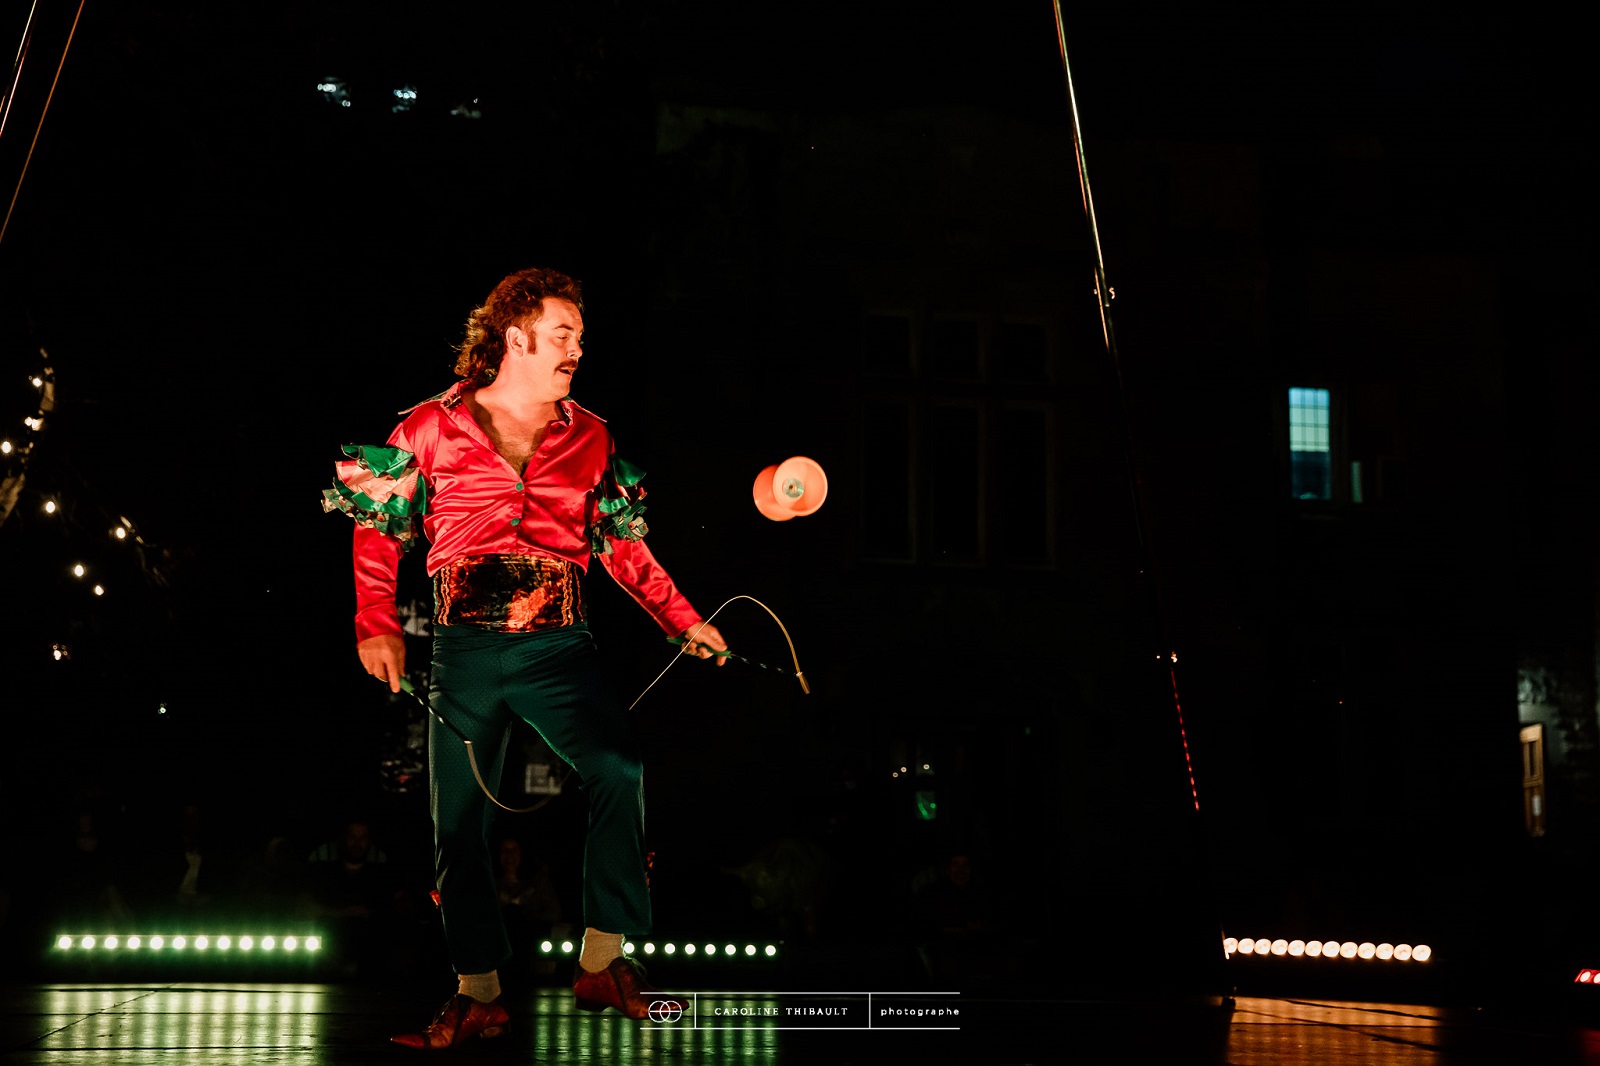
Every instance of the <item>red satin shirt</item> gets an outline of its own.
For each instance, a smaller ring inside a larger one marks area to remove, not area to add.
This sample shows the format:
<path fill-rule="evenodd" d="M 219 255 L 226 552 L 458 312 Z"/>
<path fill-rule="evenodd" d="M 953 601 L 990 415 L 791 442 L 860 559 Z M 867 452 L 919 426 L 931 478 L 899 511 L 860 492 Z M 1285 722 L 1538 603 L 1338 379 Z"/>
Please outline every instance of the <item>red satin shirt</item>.
<path fill-rule="evenodd" d="M 464 402 L 465 382 L 411 409 L 387 442 L 412 453 L 430 488 L 428 511 L 422 517 L 422 531 L 428 542 L 427 571 L 430 576 L 456 558 L 491 554 L 536 554 L 571 561 L 586 571 L 592 551 L 587 531 L 596 518 L 597 488 L 615 446 L 603 420 L 570 400 L 559 402 L 560 412 L 521 475 L 496 450 Z M 396 604 L 396 576 L 403 549 L 396 539 L 358 523 L 354 536 L 357 640 L 402 632 Z M 670 635 L 678 635 L 702 620 L 643 542 L 611 537 L 612 552 L 598 557 L 607 571 Z"/>

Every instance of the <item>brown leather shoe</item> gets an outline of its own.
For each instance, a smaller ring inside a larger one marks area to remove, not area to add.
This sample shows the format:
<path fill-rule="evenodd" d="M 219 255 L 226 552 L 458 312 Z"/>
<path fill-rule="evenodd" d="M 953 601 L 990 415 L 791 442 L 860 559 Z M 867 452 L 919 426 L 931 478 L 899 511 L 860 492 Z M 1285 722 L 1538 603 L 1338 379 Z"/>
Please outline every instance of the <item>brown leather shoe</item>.
<path fill-rule="evenodd" d="M 604 971 L 590 972 L 578 966 L 573 986 L 577 1007 L 595 1012 L 611 1006 L 632 1019 L 642 1020 L 649 1016 L 652 1003 L 661 1011 L 680 1013 L 688 1008 L 683 999 L 663 993 L 648 982 L 643 966 L 632 957 L 618 956 Z"/>
<path fill-rule="evenodd" d="M 477 1001 L 466 995 L 458 993 L 443 1004 L 431 1025 L 421 1033 L 404 1034 L 391 1037 L 392 1042 L 402 1046 L 429 1050 L 453 1047 L 477 1038 L 491 1038 L 505 1033 L 510 1017 L 498 999 L 487 1003 Z"/>

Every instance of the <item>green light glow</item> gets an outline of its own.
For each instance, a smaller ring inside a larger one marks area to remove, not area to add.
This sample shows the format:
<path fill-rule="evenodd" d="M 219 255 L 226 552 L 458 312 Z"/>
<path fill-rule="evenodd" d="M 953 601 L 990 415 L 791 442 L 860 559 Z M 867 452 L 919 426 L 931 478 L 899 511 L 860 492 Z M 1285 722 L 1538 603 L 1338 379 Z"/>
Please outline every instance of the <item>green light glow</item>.
<path fill-rule="evenodd" d="M 61 951 L 75 950 L 128 951 L 146 949 L 157 951 L 162 949 L 206 951 L 213 950 L 224 952 L 236 949 L 247 952 L 259 948 L 269 950 L 280 947 L 286 951 L 303 950 L 309 952 L 319 951 L 323 946 L 320 936 L 265 937 L 199 934 L 169 936 L 136 934 L 93 934 L 80 936 L 61 934 L 54 938 L 54 947 Z"/>
<path fill-rule="evenodd" d="M 702 946 L 694 943 L 678 944 L 674 942 L 658 943 L 653 941 L 641 942 L 625 941 L 622 946 L 625 954 L 631 955 L 638 951 L 644 955 L 693 956 L 699 955 L 710 958 L 744 956 L 748 958 L 776 958 L 779 948 L 774 944 L 760 945 L 752 943 L 743 945 L 733 944 L 718 945 L 709 943 Z M 542 955 L 573 954 L 579 950 L 579 944 L 571 940 L 560 941 L 542 940 L 537 947 Z M 242 950 L 249 950 L 255 946 L 270 950 L 273 946 L 271 938 L 262 938 L 258 946 L 250 937 L 240 937 L 237 946 Z M 300 941 L 300 947 L 307 951 L 316 950 L 321 944 L 315 937 Z M 290 943 L 293 938 L 287 938 L 278 946 L 286 950 L 294 950 Z"/>

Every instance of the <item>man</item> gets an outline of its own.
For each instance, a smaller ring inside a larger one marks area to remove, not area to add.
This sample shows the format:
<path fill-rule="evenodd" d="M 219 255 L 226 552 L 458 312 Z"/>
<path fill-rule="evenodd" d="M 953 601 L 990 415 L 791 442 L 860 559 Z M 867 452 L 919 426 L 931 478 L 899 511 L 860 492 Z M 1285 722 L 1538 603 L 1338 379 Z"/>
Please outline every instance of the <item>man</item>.
<path fill-rule="evenodd" d="M 303 913 L 313 916 L 337 935 L 333 946 L 340 970 L 370 978 L 393 966 L 395 959 L 405 951 L 410 935 L 398 883 L 382 850 L 373 845 L 369 823 L 360 818 L 348 818 L 340 836 L 317 847 L 307 858 L 301 902 Z"/>
<path fill-rule="evenodd" d="M 567 398 L 584 353 L 580 284 L 555 270 L 530 269 L 506 277 L 471 315 L 455 368 L 461 382 L 409 411 L 384 448 L 352 447 L 324 506 L 356 517 L 357 651 L 364 669 L 398 692 L 404 672 L 404 647 L 395 599 L 397 565 L 420 520 L 435 597 L 431 706 L 486 754 L 488 786 L 496 789 L 513 714 L 532 725 L 579 775 L 590 807 L 584 874 L 585 937 L 573 987 L 580 1008 L 613 1007 L 634 1018 L 646 1017 L 652 992 L 641 967 L 620 951 L 624 936 L 648 934 L 651 922 L 644 849 L 641 767 L 629 724 L 610 691 L 585 620 L 581 581 L 591 554 L 688 653 L 725 662 L 726 644 L 716 628 L 703 622 L 644 544 L 638 472 L 616 458 L 604 421 Z M 489 801 L 472 772 L 464 744 L 430 717 L 429 757 L 437 887 L 448 948 L 460 985 L 426 1030 L 392 1038 L 401 1045 L 433 1050 L 503 1033 L 509 1017 L 499 1001 L 498 967 L 511 956 L 488 849 Z"/>

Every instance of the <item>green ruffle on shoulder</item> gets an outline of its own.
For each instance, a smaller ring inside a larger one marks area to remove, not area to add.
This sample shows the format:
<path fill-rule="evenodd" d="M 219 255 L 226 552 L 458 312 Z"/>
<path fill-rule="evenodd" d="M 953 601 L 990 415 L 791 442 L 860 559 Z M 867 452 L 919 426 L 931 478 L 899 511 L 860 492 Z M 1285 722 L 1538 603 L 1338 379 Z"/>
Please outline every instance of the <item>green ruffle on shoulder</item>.
<path fill-rule="evenodd" d="M 349 459 L 336 463 L 336 477 L 332 488 L 323 490 L 324 512 L 339 510 L 358 522 L 394 538 L 407 550 L 417 542 L 414 518 L 428 511 L 428 485 L 420 470 L 413 465 L 413 454 L 397 447 L 347 444 L 342 449 Z"/>
<path fill-rule="evenodd" d="M 649 531 L 643 516 L 646 509 L 642 502 L 646 493 L 640 484 L 646 472 L 627 461 L 613 457 L 598 489 L 600 495 L 597 501 L 599 517 L 589 530 L 591 548 L 595 555 L 606 555 L 612 552 L 611 539 L 640 542 Z"/>

